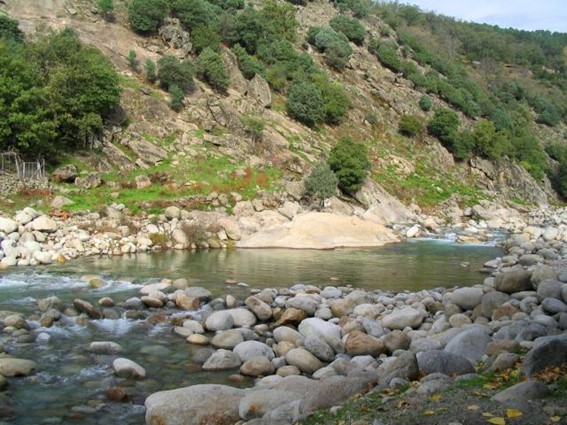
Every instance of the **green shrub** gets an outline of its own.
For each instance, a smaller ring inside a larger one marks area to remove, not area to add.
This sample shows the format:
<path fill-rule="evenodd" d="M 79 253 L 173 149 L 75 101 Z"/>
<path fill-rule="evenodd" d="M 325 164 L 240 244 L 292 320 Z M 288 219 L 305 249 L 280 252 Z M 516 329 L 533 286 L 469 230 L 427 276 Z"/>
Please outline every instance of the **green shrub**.
<path fill-rule="evenodd" d="M 97 5 L 104 19 L 111 19 L 113 16 L 114 8 L 114 4 L 113 0 L 97 0 Z"/>
<path fill-rule="evenodd" d="M 193 50 L 196 54 L 200 54 L 204 49 L 209 48 L 216 52 L 220 52 L 221 48 L 221 38 L 217 31 L 213 26 L 207 25 L 199 25 L 191 31 L 191 40 L 193 44 Z"/>
<path fill-rule="evenodd" d="M 165 55 L 160 58 L 157 63 L 158 67 L 157 77 L 159 81 L 159 86 L 167 91 L 171 85 L 176 85 L 182 89 L 186 93 L 192 91 L 194 88 L 193 76 L 194 72 L 192 64 L 186 61 L 180 61 L 172 55 Z"/>
<path fill-rule="evenodd" d="M 399 128 L 399 132 L 404 135 L 409 137 L 413 137 L 419 134 L 423 131 L 423 125 L 421 121 L 416 116 L 404 114 L 400 119 Z"/>
<path fill-rule="evenodd" d="M 315 84 L 319 89 L 323 98 L 324 108 L 324 122 L 331 124 L 339 124 L 343 119 L 350 106 L 350 101 L 343 88 L 340 84 L 330 82 L 326 79 L 320 78 L 315 80 Z"/>
<path fill-rule="evenodd" d="M 376 54 L 379 60 L 382 64 L 384 66 L 395 72 L 400 72 L 403 70 L 403 66 L 402 61 L 399 57 L 397 51 L 396 46 L 384 43 L 381 43 L 378 48 Z"/>
<path fill-rule="evenodd" d="M 169 4 L 167 0 L 130 0 L 128 7 L 128 19 L 131 26 L 134 31 L 144 34 L 155 32 L 157 28 L 161 23 L 169 14 Z"/>
<path fill-rule="evenodd" d="M 452 133 L 457 132 L 460 122 L 458 115 L 454 111 L 444 108 L 440 108 L 435 111 L 434 115 L 427 124 L 427 128 L 430 134 L 438 138 L 442 142 L 447 142 L 452 138 Z"/>
<path fill-rule="evenodd" d="M 195 67 L 197 75 L 204 80 L 214 89 L 220 92 L 225 93 L 230 83 L 230 79 L 224 63 L 220 55 L 209 48 L 205 48 L 195 61 Z"/>
<path fill-rule="evenodd" d="M 18 21 L 12 19 L 5 15 L 0 12 L 0 39 L 3 39 L 20 43 L 24 41 L 24 34 L 19 30 L 18 25 Z"/>
<path fill-rule="evenodd" d="M 130 50 L 128 55 L 127 58 L 128 63 L 131 69 L 136 70 L 140 63 L 137 57 L 135 50 Z"/>
<path fill-rule="evenodd" d="M 176 0 L 172 2 L 172 14 L 178 18 L 185 28 L 191 32 L 196 28 L 200 26 L 216 26 L 221 9 L 205 0 Z"/>
<path fill-rule="evenodd" d="M 245 0 L 208 0 L 208 2 L 221 8 L 225 10 L 234 11 L 234 10 L 243 9 L 245 5 Z"/>
<path fill-rule="evenodd" d="M 424 111 L 426 111 L 426 112 L 431 110 L 433 105 L 432 102 L 431 98 L 427 95 L 423 95 L 420 99 L 419 104 L 420 108 Z"/>
<path fill-rule="evenodd" d="M 288 97 L 286 101 L 286 107 L 291 117 L 307 125 L 311 126 L 325 118 L 325 109 L 324 100 L 321 92 L 315 84 L 306 81 L 302 81 L 293 84 L 290 89 Z"/>
<path fill-rule="evenodd" d="M 336 175 L 338 179 L 338 184 L 339 188 L 347 193 L 356 193 L 362 185 L 370 167 L 370 163 L 368 159 L 368 155 L 366 146 L 362 144 L 353 142 L 351 139 L 343 136 L 331 150 L 329 155 L 328 162 L 331 169 Z"/>
<path fill-rule="evenodd" d="M 345 15 L 338 15 L 332 19 L 329 23 L 334 30 L 343 34 L 351 41 L 358 45 L 362 45 L 364 43 L 365 35 L 365 28 L 358 19 L 352 18 Z"/>
<path fill-rule="evenodd" d="M 336 174 L 334 173 L 326 162 L 319 162 L 314 168 L 304 182 L 304 186 L 307 197 L 318 199 L 322 201 L 334 195 L 337 187 L 338 181 Z"/>
<path fill-rule="evenodd" d="M 309 43 L 315 46 L 320 51 L 325 53 L 325 62 L 330 66 L 338 70 L 342 70 L 348 62 L 348 59 L 352 52 L 352 50 L 345 35 L 336 31 L 332 28 L 328 27 L 310 27 L 308 31 L 308 39 Z"/>
<path fill-rule="evenodd" d="M 325 50 L 324 59 L 325 63 L 329 66 L 339 71 L 345 68 L 348 63 L 351 50 L 349 46 L 343 43 L 333 43 Z"/>
<path fill-rule="evenodd" d="M 245 78 L 251 79 L 257 74 L 264 76 L 266 75 L 266 69 L 258 59 L 254 56 L 248 54 L 245 49 L 238 44 L 237 44 L 231 48 L 237 58 L 239 68 Z"/>
<path fill-rule="evenodd" d="M 254 116 L 246 116 L 242 118 L 242 123 L 245 127 L 245 131 L 251 138 L 254 144 L 255 145 L 262 140 L 262 134 L 266 124 L 266 121 L 262 117 Z"/>
<path fill-rule="evenodd" d="M 171 84 L 169 87 L 169 92 L 171 97 L 170 102 L 170 107 L 175 111 L 180 111 L 183 106 L 183 101 L 185 97 L 185 94 L 181 88 L 176 84 Z"/>
<path fill-rule="evenodd" d="M 157 72 L 156 65 L 154 61 L 148 58 L 145 62 L 144 68 L 145 68 L 146 77 L 147 81 L 153 84 L 157 81 Z"/>

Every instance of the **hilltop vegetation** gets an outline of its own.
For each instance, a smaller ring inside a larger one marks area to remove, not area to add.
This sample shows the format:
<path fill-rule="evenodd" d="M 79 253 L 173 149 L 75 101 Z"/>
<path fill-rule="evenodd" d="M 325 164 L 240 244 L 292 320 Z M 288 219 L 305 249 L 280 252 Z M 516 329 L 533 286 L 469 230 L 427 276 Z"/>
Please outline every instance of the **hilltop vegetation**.
<path fill-rule="evenodd" d="M 317 14 L 317 7 L 328 7 L 328 2 L 267 0 L 258 2 L 203 0 L 106 0 L 97 2 L 102 18 L 121 23 L 148 40 L 155 40 L 163 24 L 177 18 L 189 37 L 190 49 L 184 58 L 165 50 L 156 60 L 147 57 L 140 63 L 133 48 L 127 58 L 131 70 L 144 84 L 168 92 L 170 108 L 181 114 L 189 104 L 200 80 L 219 98 L 228 96 L 232 83 L 225 53 L 230 50 L 243 77 L 250 82 L 257 74 L 265 80 L 276 97 L 275 112 L 282 113 L 311 130 L 329 145 L 318 159 L 324 159 L 343 136 L 364 148 L 367 156 L 346 169 L 328 163 L 344 193 L 349 194 L 360 188 L 360 177 L 350 184 L 345 176 L 370 175 L 390 189 L 398 187 L 409 193 L 407 185 L 423 182 L 422 192 L 449 178 L 460 188 L 466 179 L 439 169 L 428 159 L 425 141 L 435 137 L 452 155 L 462 175 L 470 158 L 477 157 L 498 161 L 508 158 L 519 163 L 539 182 L 547 175 L 561 194 L 567 197 L 567 147 L 565 141 L 567 113 L 567 35 L 543 31 L 529 32 L 464 22 L 397 3 L 362 0 L 331 0 L 334 10 L 331 16 L 306 16 L 305 9 Z M 41 154 L 56 158 L 62 151 L 88 148 L 93 134 L 101 134 L 105 117 L 118 104 L 121 84 L 117 73 L 95 48 L 84 46 L 71 29 L 37 34 L 25 39 L 14 21 L 0 15 L 0 58 L 3 62 L 0 84 L 17 88 L 1 92 L 0 112 L 9 117 L 0 128 L 0 142 L 9 149 L 16 149 L 24 155 Z M 375 84 L 376 76 L 365 73 L 360 81 L 353 78 L 353 61 L 368 58 L 394 73 L 392 91 L 402 81 L 412 94 L 403 107 L 396 109 L 397 120 L 384 120 L 382 112 L 386 107 L 363 95 L 357 99 L 357 83 Z M 378 168 L 376 157 L 386 152 L 407 155 L 411 150 L 415 169 L 404 182 L 399 175 L 388 175 L 388 168 Z M 246 114 L 240 118 L 257 151 L 267 120 Z M 431 200 L 443 201 L 453 194 L 449 184 Z M 363 123 L 353 123 L 351 115 L 364 115 Z M 71 84 L 79 88 L 72 93 L 65 89 Z M 304 161 L 305 153 L 293 152 Z M 59 57 L 57 48 L 66 52 Z M 323 175 L 329 170 L 321 165 Z"/>

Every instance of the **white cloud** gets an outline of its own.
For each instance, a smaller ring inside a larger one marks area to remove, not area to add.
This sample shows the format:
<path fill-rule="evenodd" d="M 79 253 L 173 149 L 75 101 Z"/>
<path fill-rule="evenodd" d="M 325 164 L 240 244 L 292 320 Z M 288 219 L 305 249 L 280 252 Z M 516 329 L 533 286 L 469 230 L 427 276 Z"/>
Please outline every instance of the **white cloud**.
<path fill-rule="evenodd" d="M 567 8 L 564 0 L 541 0 L 537 1 L 531 0 L 400 0 L 404 3 L 414 4 L 426 11 L 432 11 L 467 21 L 486 23 L 500 26 L 505 28 L 510 27 L 527 30 L 546 29 L 552 31 L 567 32 Z"/>

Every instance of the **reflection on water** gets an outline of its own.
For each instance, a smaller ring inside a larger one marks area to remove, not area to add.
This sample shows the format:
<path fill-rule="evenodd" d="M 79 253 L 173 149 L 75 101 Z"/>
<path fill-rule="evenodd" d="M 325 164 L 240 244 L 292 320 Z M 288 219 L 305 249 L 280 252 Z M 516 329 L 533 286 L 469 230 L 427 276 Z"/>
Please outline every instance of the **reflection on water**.
<path fill-rule="evenodd" d="M 223 290 L 225 279 L 235 279 L 255 287 L 287 287 L 297 283 L 307 283 L 319 285 L 331 285 L 331 278 L 339 285 L 350 284 L 368 289 L 378 289 L 390 291 L 417 290 L 442 286 L 465 286 L 482 282 L 482 276 L 478 271 L 484 262 L 501 254 L 499 247 L 482 245 L 461 245 L 441 240 L 414 240 L 372 249 L 344 249 L 328 251 L 312 250 L 261 249 L 253 250 L 223 250 L 192 252 L 169 252 L 105 258 L 87 258 L 59 268 L 58 271 L 70 273 L 107 273 L 128 278 L 146 279 L 153 278 L 187 278 L 195 283 L 210 287 L 214 290 Z"/>

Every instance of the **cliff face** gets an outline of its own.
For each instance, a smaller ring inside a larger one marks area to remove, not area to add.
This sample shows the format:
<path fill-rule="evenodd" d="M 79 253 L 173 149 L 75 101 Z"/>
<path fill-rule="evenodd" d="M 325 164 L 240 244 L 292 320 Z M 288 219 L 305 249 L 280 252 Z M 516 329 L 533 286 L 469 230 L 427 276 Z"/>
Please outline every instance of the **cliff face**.
<path fill-rule="evenodd" d="M 434 138 L 422 132 L 415 138 L 402 137 L 398 132 L 399 118 L 409 113 L 425 123 L 433 114 L 420 109 L 419 102 L 423 94 L 410 81 L 382 66 L 365 44 L 360 46 L 350 43 L 352 51 L 347 65 L 340 73 L 325 66 L 322 55 L 306 43 L 298 42 L 296 48 L 305 50 L 329 75 L 331 80 L 342 84 L 351 102 L 347 117 L 338 125 L 320 125 L 316 129 L 305 126 L 290 118 L 285 111 L 283 94 L 274 92 L 260 75 L 248 81 L 240 72 L 234 53 L 224 46 L 221 53 L 230 77 L 230 85 L 225 95 L 220 95 L 198 80 L 196 91 L 187 97 L 181 110 L 176 113 L 168 107 L 169 95 L 145 81 L 141 66 L 136 70 L 129 67 L 127 58 L 130 51 L 134 50 L 141 64 L 147 59 L 155 61 L 166 53 L 181 58 L 190 58 L 191 47 L 187 34 L 175 20 L 168 20 L 155 36 L 142 37 L 130 31 L 126 16 L 126 2 L 115 0 L 115 19 L 110 22 L 102 19 L 92 2 L 77 0 L 8 0 L 2 7 L 8 15 L 20 22 L 20 28 L 29 34 L 44 26 L 58 29 L 69 26 L 75 29 L 83 41 L 100 49 L 123 75 L 122 109 L 110 117 L 106 131 L 97 144 L 99 154 L 82 159 L 88 166 L 105 172 L 119 169 L 123 172 L 156 166 L 166 160 L 169 168 L 164 171 L 174 175 L 182 174 L 184 165 L 204 155 L 229 158 L 231 163 L 254 168 L 271 167 L 279 169 L 281 181 L 300 181 L 315 163 L 324 157 L 339 136 L 347 136 L 367 144 L 373 166 L 371 174 L 374 181 L 407 204 L 415 203 L 423 207 L 434 207 L 450 197 L 467 203 L 466 187 L 478 192 L 476 196 L 506 199 L 522 199 L 530 203 L 545 204 L 555 196 L 546 181 L 537 182 L 519 166 L 505 161 L 498 164 L 476 158 L 460 163 Z M 340 12 L 328 2 L 315 0 L 295 9 L 300 35 L 299 40 L 304 40 L 309 26 L 324 26 Z M 380 37 L 379 28 L 384 24 L 374 17 L 363 21 L 366 31 L 366 44 L 370 37 Z M 263 123 L 260 138 L 252 137 L 245 123 L 248 117 L 260 118 Z M 432 97 L 433 107 L 448 107 L 440 98 Z M 474 122 L 459 114 L 464 126 L 472 126 Z"/>

